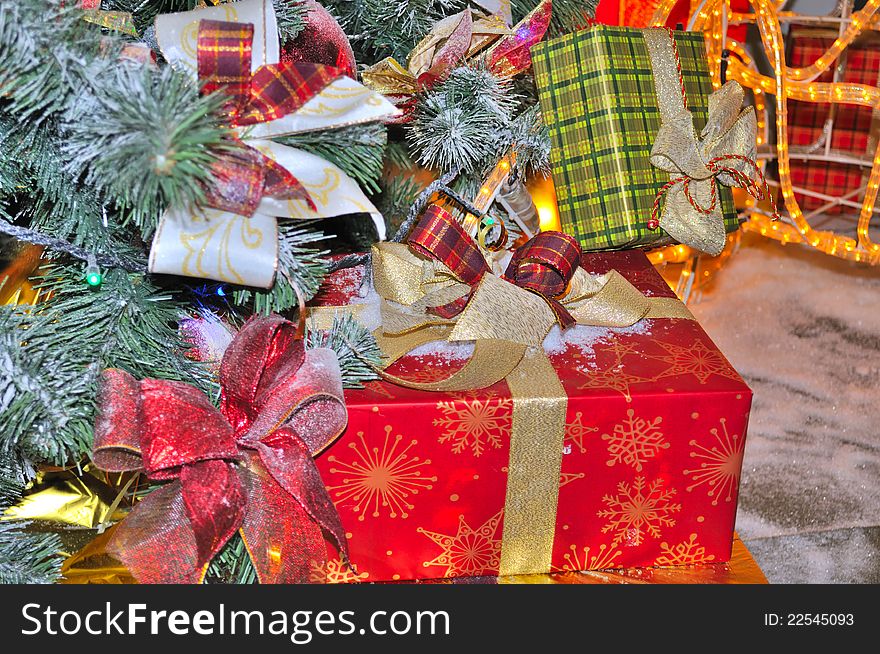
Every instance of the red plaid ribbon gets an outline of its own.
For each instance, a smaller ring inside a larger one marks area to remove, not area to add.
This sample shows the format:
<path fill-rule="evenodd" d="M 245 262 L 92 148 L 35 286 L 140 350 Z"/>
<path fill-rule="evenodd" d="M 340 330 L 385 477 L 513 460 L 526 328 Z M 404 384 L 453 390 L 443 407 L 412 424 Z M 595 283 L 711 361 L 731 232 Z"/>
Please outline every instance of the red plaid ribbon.
<path fill-rule="evenodd" d="M 552 231 L 539 233 L 515 251 L 506 271 L 504 277 L 515 284 L 542 297 L 549 304 L 561 326 L 565 328 L 575 324 L 575 320 L 557 299 L 563 297 L 580 261 L 581 249 L 577 240 L 568 234 Z"/>
<path fill-rule="evenodd" d="M 199 24 L 197 53 L 198 71 L 203 93 L 222 91 L 229 96 L 226 108 L 231 124 L 236 127 L 275 120 L 295 111 L 343 74 L 339 68 L 313 63 L 285 63 L 262 65 L 251 75 L 254 28 L 252 24 L 202 20 Z M 220 160 L 213 168 L 215 183 L 208 193 L 208 205 L 242 215 L 253 215 L 264 193 L 283 199 L 303 199 L 314 209 L 314 203 L 302 184 L 290 172 L 267 156 L 244 144 L 244 151 Z"/>
<path fill-rule="evenodd" d="M 553 310 L 558 322 L 564 328 L 574 324 L 575 320 L 559 301 L 564 294 L 580 262 L 581 250 L 577 241 L 569 235 L 559 232 L 541 232 L 515 251 L 503 278 L 508 281 L 543 298 Z M 408 239 L 409 246 L 424 256 L 441 261 L 463 282 L 474 288 L 490 269 L 479 248 L 449 212 L 437 205 L 430 205 Z M 458 315 L 469 301 L 469 295 L 454 302 L 431 309 L 435 314 L 448 318 Z"/>

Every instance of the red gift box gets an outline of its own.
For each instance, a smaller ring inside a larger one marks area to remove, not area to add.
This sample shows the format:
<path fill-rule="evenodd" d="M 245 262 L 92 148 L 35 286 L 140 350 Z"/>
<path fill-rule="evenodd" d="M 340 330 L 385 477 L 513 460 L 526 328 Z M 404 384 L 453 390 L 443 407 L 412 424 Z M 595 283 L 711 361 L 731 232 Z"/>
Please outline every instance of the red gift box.
<path fill-rule="evenodd" d="M 864 186 L 869 168 L 843 163 L 794 159 L 791 163 L 792 184 L 832 197 L 839 197 Z M 859 157 L 876 148 L 876 135 L 872 139 L 873 113 L 871 108 L 853 105 L 839 104 L 834 108 L 833 127 L 830 133 L 830 146 L 834 152 Z M 825 153 L 823 136 L 826 122 L 831 116 L 831 105 L 826 104 L 790 101 L 788 105 L 788 140 L 793 149 L 816 145 L 817 153 Z M 876 86 L 880 77 L 880 41 L 873 35 L 868 35 L 847 49 L 845 68 L 839 81 Z M 788 63 L 790 67 L 799 68 L 811 65 L 830 48 L 836 37 L 836 32 L 806 27 L 792 27 L 789 39 Z M 827 200 L 796 194 L 796 198 L 802 209 L 809 211 L 827 204 Z M 815 80 L 827 84 L 833 81 L 833 65 Z M 826 213 L 857 212 L 856 209 L 839 205 L 826 210 Z M 860 203 L 862 195 L 858 194 L 852 200 Z"/>
<path fill-rule="evenodd" d="M 549 357 L 568 397 L 566 425 L 550 571 L 561 571 L 724 562 L 730 557 L 744 444 L 752 393 L 695 320 L 656 318 L 625 329 L 581 327 L 567 336 L 547 341 Z M 342 437 L 316 459 L 319 470 L 341 516 L 356 573 L 349 572 L 338 559 L 313 574 L 314 581 L 373 581 L 498 575 L 503 548 L 517 545 L 503 542 L 512 413 L 511 395 L 504 380 L 487 389 L 461 393 L 426 392 L 378 381 L 345 393 L 350 422 Z M 617 270 L 647 296 L 675 297 L 641 251 L 624 251 L 584 255 L 583 265 L 591 274 Z M 443 378 L 463 364 L 468 352 L 445 345 L 402 358 L 391 371 L 403 377 L 425 381 Z M 338 276 L 350 290 L 358 272 Z"/>

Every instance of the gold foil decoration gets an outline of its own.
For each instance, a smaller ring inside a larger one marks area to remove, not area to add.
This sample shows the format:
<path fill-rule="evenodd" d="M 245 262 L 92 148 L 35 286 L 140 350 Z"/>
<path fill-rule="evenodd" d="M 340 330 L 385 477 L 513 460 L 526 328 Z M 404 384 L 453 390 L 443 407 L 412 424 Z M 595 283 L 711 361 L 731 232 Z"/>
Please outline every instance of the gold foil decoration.
<path fill-rule="evenodd" d="M 37 304 L 45 293 L 34 287 L 30 279 L 34 275 L 38 274 L 43 250 L 42 246 L 22 244 L 11 262 L 0 273 L 0 305 L 8 305 Z"/>
<path fill-rule="evenodd" d="M 133 17 L 130 12 L 101 10 L 97 9 L 84 10 L 83 20 L 100 26 L 105 28 L 132 36 L 137 37 L 138 33 L 134 23 Z"/>
<path fill-rule="evenodd" d="M 102 533 L 80 550 L 68 558 L 62 565 L 62 583 L 67 584 L 136 584 L 136 580 L 122 563 L 107 553 L 106 547 L 110 540 L 116 527 L 115 525 Z"/>
<path fill-rule="evenodd" d="M 87 465 L 81 473 L 76 469 L 52 469 L 38 472 L 35 480 L 18 503 L 10 507 L 0 516 L 0 520 L 25 520 L 46 523 L 54 527 L 92 529 L 106 523 L 121 520 L 127 513 L 127 509 L 119 507 L 117 500 L 120 491 L 106 480 L 104 474 Z"/>

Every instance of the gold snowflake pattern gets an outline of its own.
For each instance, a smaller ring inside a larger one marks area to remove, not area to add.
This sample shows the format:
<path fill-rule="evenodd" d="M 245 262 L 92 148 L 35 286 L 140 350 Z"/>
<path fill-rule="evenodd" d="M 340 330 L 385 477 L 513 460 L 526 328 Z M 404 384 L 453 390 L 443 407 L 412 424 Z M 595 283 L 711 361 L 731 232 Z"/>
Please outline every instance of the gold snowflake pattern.
<path fill-rule="evenodd" d="M 321 584 L 359 583 L 366 580 L 370 575 L 366 572 L 358 574 L 356 571 L 347 565 L 340 558 L 328 560 L 323 566 L 314 560 L 310 561 L 309 583 Z"/>
<path fill-rule="evenodd" d="M 663 418 L 659 416 L 650 421 L 636 416 L 633 409 L 628 409 L 626 417 L 622 423 L 615 425 L 611 434 L 602 434 L 601 439 L 609 442 L 608 453 L 611 458 L 606 462 L 608 466 L 613 466 L 618 463 L 623 463 L 631 466 L 641 473 L 644 462 L 654 457 L 661 451 L 670 447 L 659 428 Z"/>
<path fill-rule="evenodd" d="M 565 425 L 564 451 L 567 453 L 571 451 L 571 444 L 577 447 L 581 454 L 586 453 L 586 448 L 584 444 L 584 439 L 587 434 L 598 431 L 598 427 L 589 426 L 582 424 L 582 412 L 576 412 L 574 419 Z"/>
<path fill-rule="evenodd" d="M 459 515 L 459 523 L 457 532 L 454 536 L 430 531 L 420 528 L 416 531 L 425 535 L 442 548 L 442 552 L 432 560 L 423 563 L 424 567 L 441 566 L 447 568 L 442 575 L 446 577 L 463 576 L 475 576 L 497 573 L 500 563 L 501 543 L 496 534 L 504 511 L 500 511 L 475 530 L 468 525 L 463 515 Z"/>
<path fill-rule="evenodd" d="M 583 373 L 587 379 L 578 387 L 579 389 L 596 388 L 609 388 L 622 394 L 627 402 L 632 402 L 631 385 L 649 380 L 643 377 L 625 372 L 621 367 L 614 367 L 603 370 L 587 371 Z"/>
<path fill-rule="evenodd" d="M 585 478 L 585 473 L 566 473 L 562 472 L 560 476 L 560 489 L 568 484 L 581 479 Z"/>
<path fill-rule="evenodd" d="M 631 354 L 640 354 L 638 347 L 633 343 L 622 342 L 618 340 L 613 340 L 607 346 L 600 348 L 603 354 L 611 353 L 612 357 L 611 363 L 601 369 L 578 370 L 586 377 L 585 381 L 577 388 L 581 389 L 596 388 L 609 388 L 621 393 L 628 403 L 632 401 L 631 388 L 634 384 L 655 381 L 656 377 L 639 375 L 631 372 L 639 367 L 623 364 L 624 357 Z"/>
<path fill-rule="evenodd" d="M 554 566 L 552 571 L 559 572 L 577 572 L 610 569 L 614 567 L 614 560 L 622 554 L 615 544 L 609 546 L 604 543 L 598 546 L 598 551 L 591 555 L 593 549 L 589 546 L 583 546 L 583 557 L 580 556 L 577 546 L 572 543 L 569 547 L 569 551 L 562 555 L 565 562 L 561 568 Z"/>
<path fill-rule="evenodd" d="M 690 453 L 690 457 L 699 460 L 699 468 L 683 471 L 695 483 L 685 488 L 689 492 L 705 483 L 708 487 L 708 496 L 713 498 L 712 505 L 716 506 L 723 495 L 726 502 L 732 502 L 738 488 L 744 453 L 744 440 L 737 434 L 729 435 L 725 418 L 720 420 L 721 429 L 713 428 L 710 431 L 718 444 L 708 448 L 692 440 L 688 443 L 696 449 Z"/>
<path fill-rule="evenodd" d="M 488 447 L 498 449 L 509 435 L 512 421 L 512 401 L 508 398 L 500 398 L 493 392 L 481 396 L 474 394 L 466 394 L 449 401 L 439 401 L 436 407 L 443 413 L 443 417 L 434 419 L 433 424 L 443 430 L 438 439 L 439 443 L 451 443 L 453 453 L 458 454 L 469 449 L 475 458 L 481 456 Z"/>
<path fill-rule="evenodd" d="M 417 370 L 409 371 L 401 374 L 401 378 L 414 383 L 434 383 L 449 378 L 455 371 L 447 366 L 437 365 L 426 365 Z"/>
<path fill-rule="evenodd" d="M 659 538 L 663 527 L 671 527 L 676 524 L 672 514 L 681 511 L 681 504 L 669 501 L 677 493 L 674 488 L 664 489 L 662 480 L 658 479 L 647 485 L 644 477 L 638 475 L 632 484 L 625 481 L 620 482 L 617 487 L 617 495 L 603 495 L 603 501 L 607 507 L 597 512 L 598 516 L 608 521 L 602 529 L 602 533 L 614 532 L 613 544 L 617 545 L 625 541 L 628 546 L 637 546 L 642 544 L 646 531 L 652 538 Z"/>
<path fill-rule="evenodd" d="M 662 553 L 655 561 L 656 565 L 665 566 L 696 565 L 714 562 L 714 555 L 706 554 L 706 549 L 697 542 L 697 534 L 693 532 L 688 539 L 674 546 L 670 546 L 665 541 L 660 544 Z"/>
<path fill-rule="evenodd" d="M 392 518 L 407 518 L 414 507 L 410 498 L 423 490 L 431 490 L 437 480 L 437 476 L 428 476 L 431 460 L 409 454 L 418 441 L 414 439 L 401 448 L 403 436 L 399 434 L 391 438 L 392 429 L 390 425 L 385 427 L 385 439 L 381 448 L 367 446 L 363 431 L 357 434 L 359 442 L 348 443 L 356 458 L 349 462 L 340 461 L 334 454 L 328 458 L 333 465 L 330 469 L 331 475 L 342 475 L 341 483 L 334 485 L 331 478 L 327 487 L 337 504 L 351 501 L 360 521 L 364 520 L 366 516 L 379 517 L 383 510 Z"/>
<path fill-rule="evenodd" d="M 665 350 L 667 354 L 648 354 L 647 356 L 666 363 L 668 367 L 661 377 L 666 377 L 692 374 L 697 378 L 700 384 L 706 384 L 709 378 L 715 375 L 734 380 L 741 378 L 718 350 L 707 347 L 704 341 L 699 339 L 694 342 L 684 345 L 680 345 L 658 341 L 657 343 Z"/>

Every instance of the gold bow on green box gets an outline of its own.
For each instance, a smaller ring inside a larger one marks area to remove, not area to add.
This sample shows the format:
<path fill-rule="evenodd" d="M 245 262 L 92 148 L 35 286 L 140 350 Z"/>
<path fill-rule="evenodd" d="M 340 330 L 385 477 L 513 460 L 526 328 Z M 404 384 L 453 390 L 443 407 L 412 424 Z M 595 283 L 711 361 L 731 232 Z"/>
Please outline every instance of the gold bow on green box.
<path fill-rule="evenodd" d="M 665 29 L 648 29 L 643 33 L 653 67 L 661 124 L 653 144 L 650 159 L 652 165 L 670 174 L 670 180 L 657 195 L 649 224 L 651 228 L 661 227 L 675 240 L 712 255 L 720 254 L 726 243 L 725 228 L 717 184 L 745 189 L 758 199 L 763 199 L 766 183 L 755 163 L 757 123 L 753 107 L 743 109 L 744 90 L 736 81 L 730 81 L 709 96 L 707 125 L 698 134 L 694 124 L 694 118 L 686 104 L 687 97 L 681 81 L 680 64 L 675 42 Z M 665 199 L 661 212 L 660 203 Z"/>

